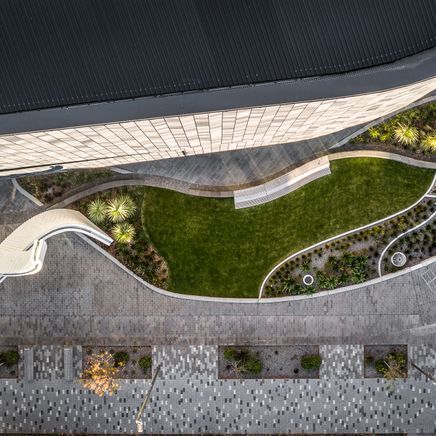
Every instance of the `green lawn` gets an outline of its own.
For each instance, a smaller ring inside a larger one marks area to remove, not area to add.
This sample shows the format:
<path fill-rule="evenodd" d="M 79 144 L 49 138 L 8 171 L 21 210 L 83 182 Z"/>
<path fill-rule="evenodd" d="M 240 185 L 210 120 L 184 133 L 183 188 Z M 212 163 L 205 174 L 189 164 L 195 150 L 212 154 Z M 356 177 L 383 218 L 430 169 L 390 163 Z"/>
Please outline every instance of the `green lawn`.
<path fill-rule="evenodd" d="M 315 181 L 284 197 L 261 206 L 239 210 L 234 210 L 233 199 L 213 199 L 190 196 L 163 189 L 144 188 L 143 223 L 154 244 L 168 262 L 170 270 L 170 290 L 181 293 L 228 297 L 256 297 L 263 278 L 278 261 L 290 254 L 323 239 L 382 218 L 411 204 L 423 194 L 431 182 L 433 171 L 416 168 L 388 160 L 369 158 L 358 158 L 335 161 L 331 163 L 332 174 Z"/>

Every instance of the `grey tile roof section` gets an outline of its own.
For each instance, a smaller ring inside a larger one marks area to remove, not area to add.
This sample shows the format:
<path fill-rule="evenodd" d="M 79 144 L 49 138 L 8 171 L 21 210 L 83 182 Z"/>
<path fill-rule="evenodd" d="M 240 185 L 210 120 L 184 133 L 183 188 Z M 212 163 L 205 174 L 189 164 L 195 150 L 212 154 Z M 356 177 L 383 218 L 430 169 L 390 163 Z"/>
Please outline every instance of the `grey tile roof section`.
<path fill-rule="evenodd" d="M 279 81 L 347 72 L 389 63 L 436 46 L 436 5 L 434 0 L 398 0 L 394 2 L 375 0 L 170 0 L 3 0 L 0 5 L 0 114 L 96 102 L 142 97 Z"/>

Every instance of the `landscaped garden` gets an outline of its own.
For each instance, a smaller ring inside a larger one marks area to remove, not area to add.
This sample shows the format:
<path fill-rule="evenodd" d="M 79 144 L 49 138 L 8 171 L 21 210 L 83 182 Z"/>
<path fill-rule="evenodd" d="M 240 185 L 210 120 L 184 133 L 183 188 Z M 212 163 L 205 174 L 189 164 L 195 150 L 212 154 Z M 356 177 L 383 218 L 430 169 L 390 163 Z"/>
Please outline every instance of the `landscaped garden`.
<path fill-rule="evenodd" d="M 358 158 L 333 161 L 331 165 L 332 174 L 309 184 L 286 196 L 258 207 L 235 210 L 232 199 L 216 199 L 190 196 L 163 189 L 144 187 L 114 189 L 87 198 L 74 205 L 91 218 L 102 228 L 112 234 L 117 241 L 109 250 L 139 276 L 163 288 L 182 293 L 227 297 L 257 297 L 262 280 L 271 268 L 282 258 L 326 238 L 371 222 L 403 209 L 413 203 L 425 192 L 433 177 L 433 171 L 413 167 L 383 159 Z M 125 209 L 119 218 L 113 216 Z M 363 277 L 364 272 L 360 270 L 359 277 Z"/>
<path fill-rule="evenodd" d="M 108 247 L 102 246 L 136 274 L 148 282 L 165 289 L 168 287 L 168 268 L 166 262 L 159 254 L 143 226 L 141 216 L 142 211 L 141 206 L 144 199 L 144 187 L 125 188 L 125 187 L 102 192 L 86 198 L 71 206 L 78 209 L 102 229 L 113 236 L 115 243 Z"/>
<path fill-rule="evenodd" d="M 239 210 L 235 210 L 232 200 L 213 199 L 188 196 L 167 190 L 144 188 L 143 225 L 155 245 L 168 264 L 169 270 L 169 284 L 168 289 L 183 293 L 233 297 L 256 297 L 262 280 L 272 266 L 287 255 L 302 249 L 326 238 L 387 216 L 410 205 L 420 197 L 429 186 L 433 176 L 433 171 L 415 168 L 387 160 L 366 158 L 333 161 L 331 175 L 315 181 L 284 197 L 261 206 Z"/>
<path fill-rule="evenodd" d="M 57 201 L 66 193 L 81 185 L 107 181 L 113 178 L 114 174 L 111 169 L 97 169 L 75 170 L 43 175 L 23 177 L 19 179 L 20 185 L 43 203 L 50 204 Z"/>

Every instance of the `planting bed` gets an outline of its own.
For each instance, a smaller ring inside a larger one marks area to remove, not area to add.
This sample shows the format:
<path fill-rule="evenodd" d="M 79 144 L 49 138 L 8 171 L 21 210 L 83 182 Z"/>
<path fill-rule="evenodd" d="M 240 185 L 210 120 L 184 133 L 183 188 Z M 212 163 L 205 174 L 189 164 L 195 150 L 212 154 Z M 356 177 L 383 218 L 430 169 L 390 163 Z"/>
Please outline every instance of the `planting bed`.
<path fill-rule="evenodd" d="M 109 352 L 116 360 L 118 356 L 122 358 L 122 353 L 128 353 L 128 360 L 124 366 L 122 366 L 116 376 L 117 379 L 146 379 L 151 378 L 152 373 L 152 369 L 150 365 L 145 372 L 140 365 L 140 359 L 146 356 L 149 363 L 151 363 L 151 347 L 137 347 L 135 346 L 127 347 L 94 346 L 85 346 L 84 348 L 82 365 L 85 369 L 87 362 L 87 357 L 94 354 L 98 354 L 104 352 Z"/>
<path fill-rule="evenodd" d="M 122 243 L 115 241 L 112 245 L 108 247 L 102 244 L 98 244 L 115 257 L 134 273 L 148 282 L 163 289 L 167 289 L 169 272 L 168 267 L 164 259 L 158 252 L 142 225 L 141 208 L 144 196 L 144 187 L 122 187 L 105 191 L 85 198 L 71 205 L 71 208 L 79 210 L 86 216 L 88 215 L 88 205 L 95 199 L 99 199 L 106 202 L 112 199 L 124 196 L 129 196 L 133 201 L 136 206 L 134 213 L 124 221 L 126 223 L 132 225 L 134 229 L 135 235 L 130 243 Z M 111 235 L 113 225 L 108 218 L 97 224 L 100 228 Z"/>
<path fill-rule="evenodd" d="M 395 116 L 385 122 L 375 126 L 350 141 L 353 144 L 375 144 L 383 146 L 394 146 L 398 149 L 413 153 L 419 159 L 436 157 L 436 102 L 432 102 L 421 106 L 410 109 Z"/>
<path fill-rule="evenodd" d="M 285 263 L 272 274 L 265 287 L 262 297 L 276 297 L 280 296 L 308 294 L 358 283 L 377 277 L 377 266 L 380 255 L 388 243 L 397 236 L 429 218 L 436 208 L 434 198 L 424 198 L 419 204 L 407 212 L 388 221 L 331 241 L 291 259 Z M 392 272 L 400 269 L 391 265 L 390 256 L 397 251 L 404 251 L 408 259 L 404 267 L 410 266 L 436 254 L 436 231 L 433 225 L 430 223 L 422 227 L 416 234 L 407 235 L 394 244 L 384 257 L 384 272 Z M 303 279 L 308 273 L 314 277 L 314 283 L 309 286 L 304 285 Z"/>
<path fill-rule="evenodd" d="M 12 363 L 13 359 L 18 358 L 18 347 L 4 346 L 0 346 L 0 364 L 5 363 L 0 366 L 0 378 L 18 378 L 18 363 Z"/>
<path fill-rule="evenodd" d="M 293 346 L 248 346 L 244 347 L 234 346 L 219 346 L 218 368 L 219 378 L 228 379 L 240 378 L 249 379 L 262 379 L 283 378 L 287 379 L 310 378 L 319 378 L 319 369 L 309 370 L 303 369 L 301 365 L 301 358 L 306 355 L 319 355 L 319 346 L 313 345 L 297 345 Z M 228 348 L 241 349 L 247 350 L 253 356 L 262 362 L 262 369 L 260 373 L 256 374 L 238 374 L 232 367 L 231 362 L 225 359 L 223 351 Z"/>
<path fill-rule="evenodd" d="M 407 372 L 407 345 L 366 345 L 364 348 L 364 378 L 382 378 L 383 374 L 379 372 L 376 368 L 378 360 L 386 359 L 386 356 L 390 354 L 402 354 L 405 358 L 406 364 L 406 374 Z"/>
<path fill-rule="evenodd" d="M 81 185 L 89 184 L 102 183 L 114 177 L 115 173 L 108 169 L 89 169 L 87 170 L 73 170 L 51 174 L 36 176 L 32 176 L 20 178 L 19 182 L 22 187 L 45 204 L 50 204 L 57 201 L 63 197 L 63 195 Z"/>

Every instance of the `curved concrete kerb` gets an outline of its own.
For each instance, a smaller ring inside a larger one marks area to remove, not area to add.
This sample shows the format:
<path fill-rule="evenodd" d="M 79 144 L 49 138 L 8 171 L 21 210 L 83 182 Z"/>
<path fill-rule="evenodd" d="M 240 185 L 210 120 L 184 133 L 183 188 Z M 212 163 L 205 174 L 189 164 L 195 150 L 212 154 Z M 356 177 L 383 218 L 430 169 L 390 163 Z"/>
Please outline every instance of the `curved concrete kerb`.
<path fill-rule="evenodd" d="M 408 234 L 422 227 L 433 220 L 436 216 L 436 212 L 432 213 L 429 218 L 417 225 L 403 233 L 394 238 L 385 248 L 380 256 L 378 263 L 378 274 L 381 278 L 382 274 L 382 270 L 381 269 L 384 256 L 390 247 L 396 242 Z"/>

